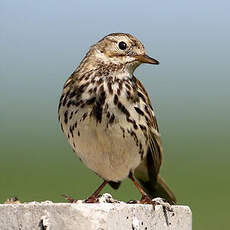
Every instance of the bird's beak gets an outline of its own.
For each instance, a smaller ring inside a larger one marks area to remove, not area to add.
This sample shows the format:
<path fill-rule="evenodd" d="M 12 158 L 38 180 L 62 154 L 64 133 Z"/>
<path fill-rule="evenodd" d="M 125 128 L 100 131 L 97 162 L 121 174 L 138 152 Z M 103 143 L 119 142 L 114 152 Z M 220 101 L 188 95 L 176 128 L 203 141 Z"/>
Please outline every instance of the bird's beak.
<path fill-rule="evenodd" d="M 143 63 L 156 64 L 156 65 L 159 64 L 159 61 L 155 60 L 157 59 L 152 58 L 145 54 L 146 55 L 137 55 L 136 58 L 137 60 Z"/>

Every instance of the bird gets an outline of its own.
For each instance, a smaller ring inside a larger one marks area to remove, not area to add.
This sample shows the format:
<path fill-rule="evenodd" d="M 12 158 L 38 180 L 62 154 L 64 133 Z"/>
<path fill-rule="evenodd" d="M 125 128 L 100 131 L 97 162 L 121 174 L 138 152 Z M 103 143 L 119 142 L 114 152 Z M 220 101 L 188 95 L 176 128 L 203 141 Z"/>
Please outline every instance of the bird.
<path fill-rule="evenodd" d="M 122 181 L 127 178 L 131 179 L 141 194 L 141 198 L 139 202 L 142 204 L 149 204 L 153 203 L 153 198 L 157 197 L 161 197 L 171 204 L 175 204 L 176 200 L 175 196 L 159 173 L 162 162 L 162 149 L 161 138 L 157 122 L 151 102 L 147 93 L 143 85 L 134 74 L 135 69 L 141 64 L 146 63 L 154 65 L 158 65 L 159 61 L 147 55 L 144 46 L 137 38 L 130 34 L 126 33 L 111 33 L 104 37 L 91 47 L 79 65 L 66 81 L 64 85 L 58 108 L 58 118 L 62 129 L 77 157 L 91 170 L 104 181 L 93 194 L 86 199 L 86 203 L 95 203 L 99 194 L 107 183 L 114 189 L 118 189 Z"/>

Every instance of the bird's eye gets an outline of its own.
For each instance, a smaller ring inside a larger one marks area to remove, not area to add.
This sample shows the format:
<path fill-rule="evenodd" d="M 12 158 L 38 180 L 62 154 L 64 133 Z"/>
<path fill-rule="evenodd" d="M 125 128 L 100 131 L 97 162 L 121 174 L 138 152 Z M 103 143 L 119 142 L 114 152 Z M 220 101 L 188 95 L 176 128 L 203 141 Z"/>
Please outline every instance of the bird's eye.
<path fill-rule="evenodd" d="M 118 45 L 121 50 L 125 50 L 127 48 L 127 44 L 125 42 L 121 41 L 121 43 L 120 41 Z"/>

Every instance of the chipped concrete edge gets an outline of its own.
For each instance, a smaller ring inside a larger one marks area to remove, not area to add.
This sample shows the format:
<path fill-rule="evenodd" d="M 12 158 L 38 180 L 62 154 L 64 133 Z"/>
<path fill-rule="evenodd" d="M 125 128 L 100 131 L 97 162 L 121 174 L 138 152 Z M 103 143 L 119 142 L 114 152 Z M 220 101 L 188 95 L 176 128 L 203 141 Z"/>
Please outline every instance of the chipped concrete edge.
<path fill-rule="evenodd" d="M 155 206 L 155 211 L 152 205 L 134 204 L 127 204 L 123 202 L 119 203 L 100 203 L 92 204 L 78 203 L 74 204 L 66 203 L 54 203 L 50 201 L 43 202 L 34 202 L 18 204 L 0 204 L 0 229 L 3 230 L 56 230 L 86 230 L 113 230 L 117 229 L 122 230 L 130 229 L 135 230 L 148 230 L 152 229 L 163 230 L 192 230 L 192 214 L 191 209 L 187 206 L 171 206 L 172 210 L 166 210 L 163 206 L 159 205 Z"/>

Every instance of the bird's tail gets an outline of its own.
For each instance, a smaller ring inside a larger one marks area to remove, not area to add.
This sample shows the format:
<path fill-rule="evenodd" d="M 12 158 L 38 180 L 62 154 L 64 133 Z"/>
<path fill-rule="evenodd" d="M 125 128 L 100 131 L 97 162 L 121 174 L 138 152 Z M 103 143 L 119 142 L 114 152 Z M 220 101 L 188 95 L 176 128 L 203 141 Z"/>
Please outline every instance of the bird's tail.
<path fill-rule="evenodd" d="M 160 197 L 164 199 L 171 204 L 176 204 L 176 198 L 172 191 L 171 190 L 162 177 L 158 176 L 157 181 L 153 183 L 153 181 L 152 180 L 146 181 L 142 181 L 142 180 L 137 178 L 140 183 L 142 186 L 144 190 L 152 199 L 158 197 Z"/>

